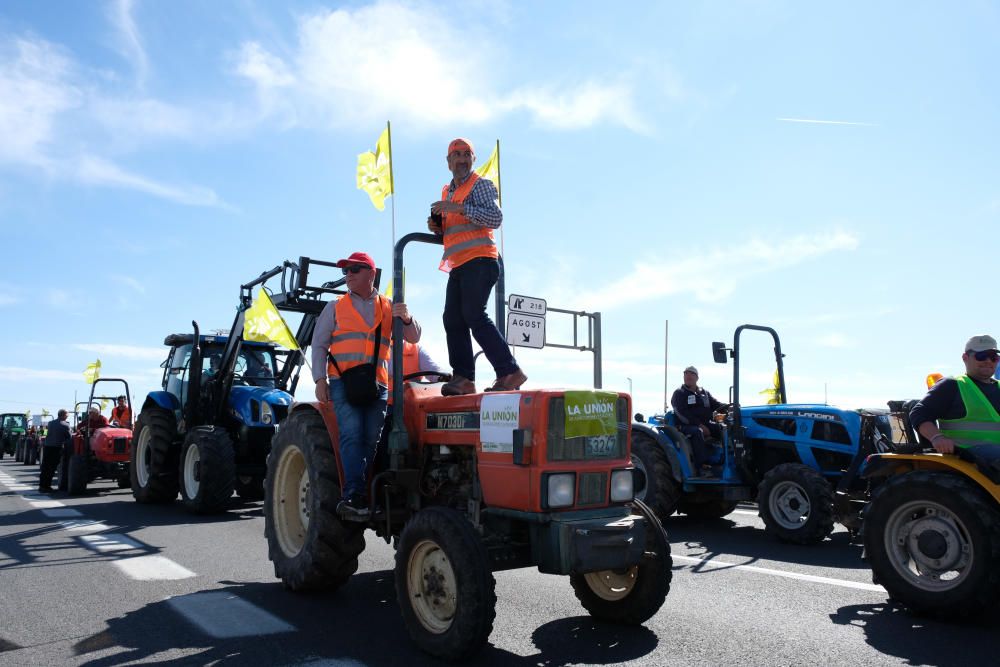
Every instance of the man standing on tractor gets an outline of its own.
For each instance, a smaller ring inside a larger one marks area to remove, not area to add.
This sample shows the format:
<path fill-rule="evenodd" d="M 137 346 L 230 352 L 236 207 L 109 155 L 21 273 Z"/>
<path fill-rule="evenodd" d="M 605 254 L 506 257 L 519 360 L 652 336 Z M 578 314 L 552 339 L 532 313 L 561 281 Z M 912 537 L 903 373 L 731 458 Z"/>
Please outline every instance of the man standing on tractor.
<path fill-rule="evenodd" d="M 713 420 L 713 412 L 726 409 L 726 405 L 717 400 L 705 389 L 698 386 L 698 370 L 693 366 L 688 366 L 683 373 L 684 383 L 672 395 L 671 402 L 678 424 L 679 430 L 689 438 L 694 459 L 693 463 L 695 473 L 710 477 L 713 473 L 710 464 L 715 454 L 715 447 L 708 442 L 710 438 L 718 440 L 722 437 L 721 426 Z"/>
<path fill-rule="evenodd" d="M 72 446 L 71 428 L 67 420 L 68 412 L 61 408 L 57 413 L 57 417 L 49 422 L 47 426 L 47 433 L 44 441 L 39 478 L 39 492 L 49 492 L 53 491 L 51 484 L 54 473 L 60 461 L 63 457 L 64 450 Z M 65 484 L 60 480 L 60 490 L 65 490 Z M 65 467 L 63 477 L 65 478 Z"/>
<path fill-rule="evenodd" d="M 131 413 L 127 405 L 127 400 L 126 396 L 122 395 L 117 397 L 117 405 L 112 409 L 111 416 L 111 421 L 116 423 L 121 427 L 131 429 L 132 425 Z"/>
<path fill-rule="evenodd" d="M 936 451 L 943 454 L 953 454 L 956 447 L 965 447 L 976 444 L 1000 444 L 1000 387 L 995 377 L 1000 357 L 995 339 L 987 334 L 971 337 L 966 344 L 962 359 L 966 368 L 966 374 L 940 380 L 933 386 L 925 397 L 914 406 L 910 413 L 910 422 L 920 435 L 928 440 Z"/>
<path fill-rule="evenodd" d="M 475 338 L 497 374 L 497 379 L 487 391 L 517 390 L 528 378 L 516 363 L 503 337 L 486 312 L 488 298 L 499 277 L 498 252 L 492 232 L 501 226 L 502 216 L 496 189 L 491 181 L 480 177 L 471 170 L 476 157 L 472 144 L 463 138 L 458 138 L 449 143 L 446 160 L 454 179 L 442 189 L 441 200 L 432 203 L 428 226 L 432 232 L 443 236 L 444 252 L 439 268 L 449 274 L 443 318 L 453 378 L 442 387 L 442 395 L 459 395 L 475 393 L 475 365 L 471 337 Z"/>
<path fill-rule="evenodd" d="M 369 514 L 366 489 L 366 471 L 373 459 L 385 417 L 389 379 L 388 370 L 391 348 L 392 317 L 402 319 L 404 339 L 414 343 L 419 341 L 421 329 L 404 303 L 393 304 L 374 289 L 376 270 L 374 261 L 368 253 L 356 252 L 335 264 L 343 270 L 348 292 L 324 307 L 317 320 L 312 339 L 312 371 L 316 386 L 316 397 L 320 402 L 332 401 L 337 420 L 344 485 L 337 511 L 345 520 L 366 521 Z"/>

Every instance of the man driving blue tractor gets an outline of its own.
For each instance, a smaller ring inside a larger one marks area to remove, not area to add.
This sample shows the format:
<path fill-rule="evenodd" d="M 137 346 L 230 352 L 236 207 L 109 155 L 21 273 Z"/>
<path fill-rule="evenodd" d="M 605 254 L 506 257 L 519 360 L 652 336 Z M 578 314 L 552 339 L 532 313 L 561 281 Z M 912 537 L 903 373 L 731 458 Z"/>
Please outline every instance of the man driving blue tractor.
<path fill-rule="evenodd" d="M 726 410 L 727 405 L 714 398 L 706 389 L 698 386 L 698 370 L 693 366 L 688 366 L 683 373 L 684 383 L 672 395 L 671 404 L 677 419 L 679 430 L 689 438 L 693 454 L 695 471 L 704 477 L 710 477 L 719 472 L 713 469 L 713 464 L 718 462 L 719 447 L 711 441 L 718 442 L 722 437 L 722 428 L 713 418 L 714 412 Z"/>

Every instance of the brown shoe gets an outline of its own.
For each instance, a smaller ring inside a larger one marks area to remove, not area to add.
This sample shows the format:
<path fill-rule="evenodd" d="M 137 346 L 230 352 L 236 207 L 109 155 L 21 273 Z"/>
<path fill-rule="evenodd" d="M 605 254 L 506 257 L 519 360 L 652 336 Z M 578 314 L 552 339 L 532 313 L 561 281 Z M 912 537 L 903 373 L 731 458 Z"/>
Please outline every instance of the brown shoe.
<path fill-rule="evenodd" d="M 527 377 L 522 370 L 519 369 L 510 374 L 497 378 L 493 385 L 484 391 L 510 391 L 519 389 L 527 379 Z"/>
<path fill-rule="evenodd" d="M 476 388 L 473 381 L 462 376 L 454 375 L 453 379 L 443 385 L 441 389 L 441 394 L 445 396 L 451 396 L 471 394 L 476 393 Z"/>

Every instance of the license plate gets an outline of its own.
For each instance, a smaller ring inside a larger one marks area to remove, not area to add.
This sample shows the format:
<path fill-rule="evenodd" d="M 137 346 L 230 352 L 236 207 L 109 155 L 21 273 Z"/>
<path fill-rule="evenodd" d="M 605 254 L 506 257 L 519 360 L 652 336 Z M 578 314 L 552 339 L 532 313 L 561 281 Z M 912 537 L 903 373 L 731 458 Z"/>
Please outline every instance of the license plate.
<path fill-rule="evenodd" d="M 586 440 L 586 455 L 588 458 L 593 457 L 609 457 L 615 452 L 617 443 L 617 435 L 604 435 L 600 436 L 589 436 Z"/>

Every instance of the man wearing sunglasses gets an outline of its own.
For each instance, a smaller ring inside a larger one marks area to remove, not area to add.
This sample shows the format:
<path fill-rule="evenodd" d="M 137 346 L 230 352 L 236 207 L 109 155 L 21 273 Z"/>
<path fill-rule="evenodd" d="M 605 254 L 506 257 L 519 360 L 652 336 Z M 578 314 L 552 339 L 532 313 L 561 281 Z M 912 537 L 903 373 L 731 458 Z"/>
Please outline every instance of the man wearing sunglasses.
<path fill-rule="evenodd" d="M 934 384 L 926 396 L 914 406 L 910 413 L 911 424 L 921 436 L 929 441 L 938 453 L 953 454 L 956 447 L 965 447 L 975 444 L 1000 444 L 1000 388 L 995 377 L 1000 359 L 996 340 L 990 335 L 978 335 L 971 338 L 966 344 L 962 357 L 967 373 L 953 378 L 945 378 Z"/>
<path fill-rule="evenodd" d="M 389 361 L 391 354 L 392 317 L 402 319 L 404 339 L 412 343 L 419 342 L 421 330 L 404 303 L 393 304 L 374 289 L 376 270 L 374 261 L 368 253 L 356 252 L 335 264 L 343 270 L 348 292 L 325 306 L 317 320 L 312 339 L 312 368 L 316 397 L 321 402 L 332 401 L 338 424 L 340 453 L 345 477 L 341 500 L 337 507 L 338 514 L 347 521 L 366 521 L 369 515 L 366 488 L 367 468 L 374 458 L 386 411 Z M 342 375 L 367 362 L 375 365 L 376 396 L 365 404 L 351 403 Z"/>

